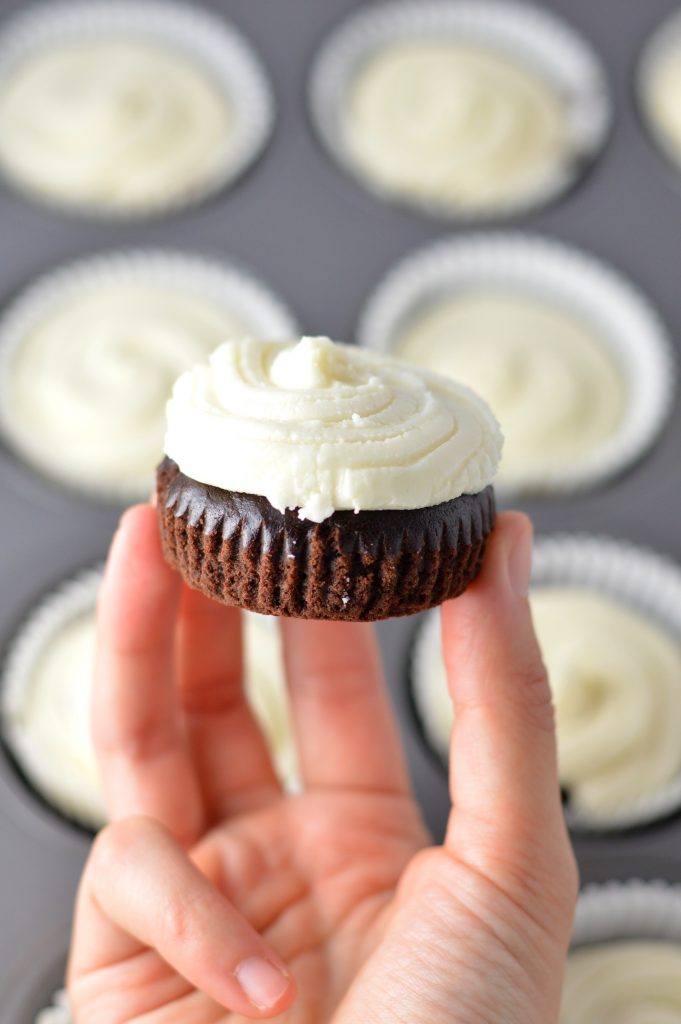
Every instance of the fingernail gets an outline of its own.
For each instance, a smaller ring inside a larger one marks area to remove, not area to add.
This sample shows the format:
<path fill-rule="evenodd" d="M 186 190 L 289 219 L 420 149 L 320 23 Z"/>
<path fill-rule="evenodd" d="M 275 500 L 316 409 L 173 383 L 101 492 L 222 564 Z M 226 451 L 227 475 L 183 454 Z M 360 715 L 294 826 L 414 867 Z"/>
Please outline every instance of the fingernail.
<path fill-rule="evenodd" d="M 533 531 L 525 525 L 522 529 L 517 530 L 508 554 L 508 575 L 511 588 L 516 595 L 524 597 L 528 596 L 531 575 L 532 559 Z"/>
<path fill-rule="evenodd" d="M 240 962 L 235 971 L 235 976 L 250 1002 L 259 1010 L 267 1010 L 274 1006 L 282 997 L 289 987 L 290 979 L 269 961 L 256 957 L 252 957 Z"/>

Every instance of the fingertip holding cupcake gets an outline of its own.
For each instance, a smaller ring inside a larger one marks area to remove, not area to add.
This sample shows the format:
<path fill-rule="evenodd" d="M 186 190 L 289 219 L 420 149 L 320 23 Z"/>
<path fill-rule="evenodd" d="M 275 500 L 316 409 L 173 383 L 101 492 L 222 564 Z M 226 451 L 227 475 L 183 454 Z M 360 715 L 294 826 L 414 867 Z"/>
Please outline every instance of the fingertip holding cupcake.
<path fill-rule="evenodd" d="M 165 556 L 190 584 L 213 598 L 259 612 L 305 618 L 371 620 L 413 613 L 458 595 L 477 574 L 494 521 L 493 479 L 502 446 L 500 430 L 487 406 L 465 387 L 392 360 L 323 338 L 304 338 L 297 342 L 229 341 L 177 382 L 167 409 L 166 455 L 157 472 L 159 521 Z"/>

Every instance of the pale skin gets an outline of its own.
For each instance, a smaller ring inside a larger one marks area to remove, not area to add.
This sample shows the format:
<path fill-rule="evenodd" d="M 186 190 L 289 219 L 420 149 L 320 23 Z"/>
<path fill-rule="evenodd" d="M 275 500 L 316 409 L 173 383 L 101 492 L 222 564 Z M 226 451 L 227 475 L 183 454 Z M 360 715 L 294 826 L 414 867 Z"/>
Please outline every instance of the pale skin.
<path fill-rule="evenodd" d="M 577 876 L 560 805 L 551 699 L 526 600 L 531 554 L 531 527 L 524 515 L 500 515 L 481 574 L 464 596 L 443 606 L 443 646 L 457 719 L 452 743 L 451 793 L 453 805 L 443 846 L 432 846 L 413 798 L 372 628 L 365 624 L 283 621 L 286 665 L 304 793 L 283 795 L 263 741 L 242 695 L 240 614 L 189 590 L 162 559 L 154 508 L 138 505 L 126 513 L 112 544 L 99 606 L 94 731 L 111 823 L 97 838 L 81 881 L 67 982 L 77 1024 L 223 1024 L 270 1018 L 289 1024 L 549 1024 L 558 1020 L 563 971 L 577 889 Z"/>

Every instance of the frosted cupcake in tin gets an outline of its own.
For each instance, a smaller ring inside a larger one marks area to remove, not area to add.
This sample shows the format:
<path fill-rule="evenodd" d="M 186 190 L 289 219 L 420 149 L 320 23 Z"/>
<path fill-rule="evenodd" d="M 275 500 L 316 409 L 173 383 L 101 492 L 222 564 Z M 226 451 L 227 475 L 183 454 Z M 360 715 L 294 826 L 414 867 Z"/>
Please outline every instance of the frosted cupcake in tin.
<path fill-rule="evenodd" d="M 646 43 L 638 69 L 637 80 L 638 96 L 643 115 L 656 142 L 677 170 L 681 170 L 681 14 L 676 10 L 671 16 L 664 20 Z"/>
<path fill-rule="evenodd" d="M 158 509 L 164 553 L 190 585 L 219 600 L 261 612 L 308 618 L 377 619 L 421 610 L 461 593 L 478 571 L 494 518 L 492 482 L 501 450 L 501 436 L 496 421 L 484 402 L 463 386 L 366 351 L 318 337 L 287 343 L 230 341 L 177 381 L 167 411 L 166 458 L 158 469 Z"/>
<path fill-rule="evenodd" d="M 95 604 L 101 573 L 94 570 L 73 579 L 43 601 L 27 619 L 10 648 L 2 680 L 0 703 L 4 740 L 23 774 L 37 793 L 64 816 L 94 830 L 106 822 L 105 802 L 90 730 L 90 704 L 94 673 L 95 641 Z M 267 740 L 279 777 L 288 789 L 297 789 L 300 784 L 286 689 L 281 640 L 276 620 L 250 614 L 243 616 L 246 695 Z"/>
<path fill-rule="evenodd" d="M 647 552 L 602 538 L 541 538 L 536 545 L 530 601 L 535 628 L 549 677 L 556 711 L 559 775 L 567 796 L 568 820 L 577 825 L 600 827 L 626 827 L 662 817 L 681 804 L 681 749 L 677 741 L 681 724 L 681 622 L 678 600 L 681 595 L 681 574 L 677 568 Z M 439 625 L 434 614 L 424 625 L 414 647 L 411 695 L 428 742 L 443 760 L 447 759 L 453 716 L 440 649 Z"/>
<path fill-rule="evenodd" d="M 10 20 L 0 37 L 0 171 L 21 189 L 56 204 L 109 214 L 146 215 L 194 201 L 219 188 L 243 169 L 264 142 L 271 120 L 271 102 L 267 83 L 248 44 L 222 20 L 186 5 L 118 0 L 97 5 L 69 0 L 33 9 Z"/>
<path fill-rule="evenodd" d="M 602 142 L 607 127 L 609 106 L 602 72 L 587 45 L 568 27 L 547 12 L 519 3 L 451 2 L 387 3 L 356 13 L 330 35 L 314 64 L 311 85 L 312 112 L 323 140 L 341 162 L 374 191 L 441 215 L 485 216 L 515 212 L 547 201 L 574 180 Z"/>
<path fill-rule="evenodd" d="M 620 940 L 573 951 L 568 958 L 563 994 L 560 1024 L 588 1024 L 592 1022 L 627 1019 L 633 1021 L 681 1021 L 681 940 L 675 943 L 659 940 Z"/>
<path fill-rule="evenodd" d="M 43 277 L 25 291 L 7 310 L 0 323 L 0 428 L 7 444 L 30 466 L 58 482 L 92 495 L 115 500 L 146 500 L 153 484 L 154 469 L 163 451 L 165 405 L 177 375 L 206 356 L 226 337 L 252 335 L 271 337 L 288 336 L 294 323 L 286 308 L 267 289 L 243 271 L 183 253 L 140 251 L 116 253 L 78 262 Z"/>
<path fill-rule="evenodd" d="M 500 423 L 506 441 L 496 484 L 507 492 L 555 492 L 575 490 L 597 485 L 636 460 L 659 432 L 672 405 L 675 371 L 671 345 L 661 322 L 644 297 L 614 271 L 592 257 L 551 240 L 517 234 L 469 235 L 439 242 L 407 257 L 386 275 L 369 300 L 358 327 L 359 342 L 373 349 L 392 352 L 413 364 L 461 380 L 486 399 Z"/>
<path fill-rule="evenodd" d="M 612 882 L 586 888 L 578 901 L 572 947 L 567 962 L 559 1024 L 599 1024 L 603 1022 L 676 1022 L 681 1020 L 681 889 L 661 881 L 647 882 L 632 880 L 625 883 Z"/>

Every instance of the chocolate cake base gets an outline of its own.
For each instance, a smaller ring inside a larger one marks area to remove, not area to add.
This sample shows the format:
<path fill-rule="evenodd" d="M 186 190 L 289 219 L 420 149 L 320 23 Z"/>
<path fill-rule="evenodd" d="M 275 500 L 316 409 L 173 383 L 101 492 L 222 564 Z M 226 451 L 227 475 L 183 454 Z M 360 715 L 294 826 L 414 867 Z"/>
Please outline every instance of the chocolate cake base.
<path fill-rule="evenodd" d="M 181 473 L 176 463 L 166 457 L 157 470 L 158 515 L 165 559 L 179 571 L 190 586 L 219 601 L 262 613 L 304 618 L 346 620 L 376 620 L 419 612 L 461 594 L 479 572 L 487 538 L 493 527 L 495 515 L 493 488 L 426 508 L 414 510 L 340 511 L 319 523 L 299 519 L 296 510 L 278 511 L 263 497 L 206 486 Z"/>

